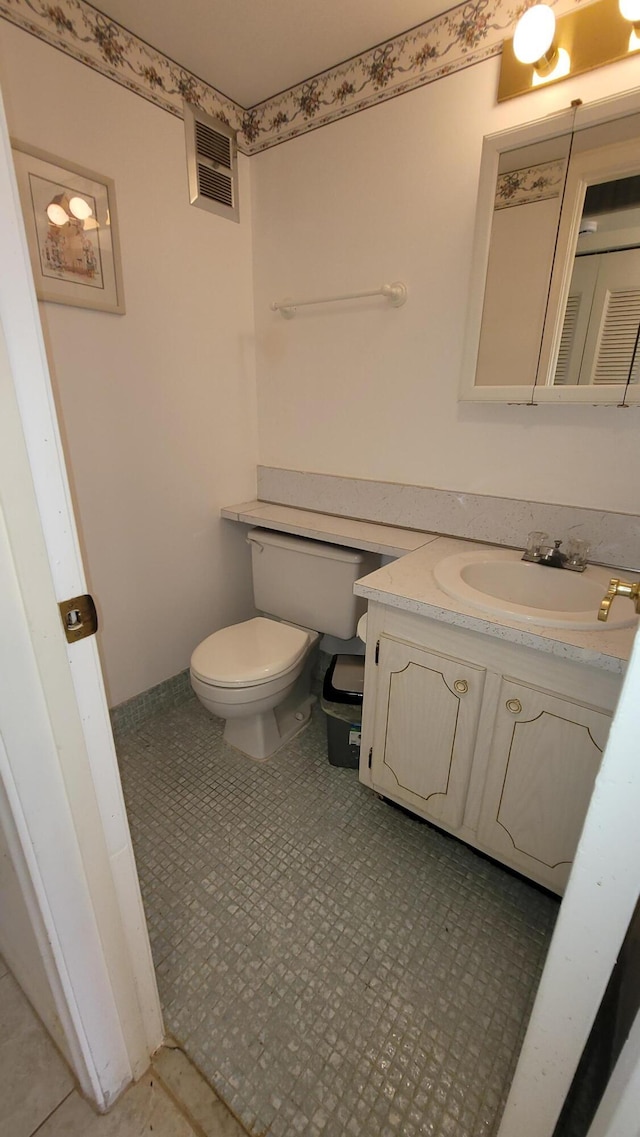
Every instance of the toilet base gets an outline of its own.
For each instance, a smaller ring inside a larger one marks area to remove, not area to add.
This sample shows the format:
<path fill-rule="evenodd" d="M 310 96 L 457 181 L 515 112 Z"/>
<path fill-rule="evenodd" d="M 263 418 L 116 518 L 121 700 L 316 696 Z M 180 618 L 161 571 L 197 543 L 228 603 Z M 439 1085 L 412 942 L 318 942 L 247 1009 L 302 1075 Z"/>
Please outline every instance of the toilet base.
<path fill-rule="evenodd" d="M 272 709 L 253 714 L 227 718 L 225 722 L 224 740 L 247 756 L 259 761 L 268 759 L 299 733 L 309 722 L 313 706 L 318 700 L 310 693 L 313 677 L 316 671 L 319 651 L 319 635 L 312 633 L 314 638 L 304 663 L 303 669 L 286 698 Z"/>
<path fill-rule="evenodd" d="M 317 700 L 315 695 L 309 695 L 300 702 L 299 691 L 294 690 L 282 704 L 271 710 L 251 716 L 226 719 L 223 740 L 254 760 L 263 761 L 269 758 L 294 737 L 307 725 L 310 719 L 313 705 Z"/>

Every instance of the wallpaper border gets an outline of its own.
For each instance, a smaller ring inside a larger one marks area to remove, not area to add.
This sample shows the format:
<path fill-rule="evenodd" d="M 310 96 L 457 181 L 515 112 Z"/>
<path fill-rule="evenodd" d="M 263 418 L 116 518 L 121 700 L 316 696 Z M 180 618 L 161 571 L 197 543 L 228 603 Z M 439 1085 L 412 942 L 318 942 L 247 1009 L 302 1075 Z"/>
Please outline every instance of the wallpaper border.
<path fill-rule="evenodd" d="M 0 16 L 178 117 L 183 117 L 183 100 L 216 117 L 238 131 L 238 147 L 244 155 L 254 154 L 447 76 L 499 54 L 519 15 L 528 5 L 527 0 L 475 0 L 458 5 L 420 25 L 269 98 L 251 108 L 244 108 L 103 14 L 86 0 L 0 0 Z"/>

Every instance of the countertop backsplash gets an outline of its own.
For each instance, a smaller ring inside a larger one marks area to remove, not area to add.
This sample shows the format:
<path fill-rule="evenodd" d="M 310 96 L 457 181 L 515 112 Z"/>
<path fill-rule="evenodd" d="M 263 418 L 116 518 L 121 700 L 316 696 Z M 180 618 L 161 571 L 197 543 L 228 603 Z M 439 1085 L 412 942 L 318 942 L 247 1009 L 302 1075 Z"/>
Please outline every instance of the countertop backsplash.
<path fill-rule="evenodd" d="M 572 536 L 588 540 L 591 549 L 590 562 L 622 569 L 640 571 L 640 516 L 573 506 L 535 502 L 356 478 L 258 466 L 258 499 L 309 510 L 516 548 L 525 547 L 528 533 L 533 530 L 546 531 L 552 539 L 561 538 L 564 543 Z"/>

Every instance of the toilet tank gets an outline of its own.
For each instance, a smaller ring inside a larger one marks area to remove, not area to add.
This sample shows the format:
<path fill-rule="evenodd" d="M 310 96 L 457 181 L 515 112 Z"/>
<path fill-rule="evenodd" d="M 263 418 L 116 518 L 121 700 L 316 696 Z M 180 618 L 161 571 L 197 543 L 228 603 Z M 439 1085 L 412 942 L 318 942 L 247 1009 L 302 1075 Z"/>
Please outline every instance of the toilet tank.
<path fill-rule="evenodd" d="M 374 554 L 268 530 L 251 529 L 247 538 L 251 547 L 255 607 L 260 611 L 301 626 L 347 640 L 356 634 L 357 621 L 366 608 L 366 601 L 353 595 L 353 585 L 356 580 L 379 567 L 380 557 Z"/>

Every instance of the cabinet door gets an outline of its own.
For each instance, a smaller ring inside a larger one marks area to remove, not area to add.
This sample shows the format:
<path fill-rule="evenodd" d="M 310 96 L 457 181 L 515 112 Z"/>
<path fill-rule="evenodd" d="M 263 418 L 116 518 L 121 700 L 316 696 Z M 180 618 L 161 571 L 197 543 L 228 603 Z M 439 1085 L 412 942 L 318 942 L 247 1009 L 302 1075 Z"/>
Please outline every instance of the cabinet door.
<path fill-rule="evenodd" d="M 483 847 L 522 872 L 561 893 L 567 880 L 599 767 L 611 720 L 610 714 L 509 679 L 503 679 L 495 721 L 489 768 L 481 810 L 478 838 Z"/>
<path fill-rule="evenodd" d="M 462 821 L 485 675 L 484 669 L 382 636 L 379 642 L 377 699 L 372 766 L 373 788 L 417 809 L 421 814 L 455 829 Z"/>

